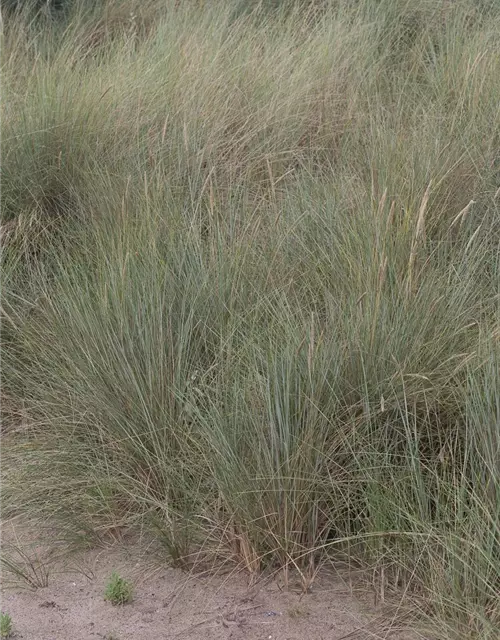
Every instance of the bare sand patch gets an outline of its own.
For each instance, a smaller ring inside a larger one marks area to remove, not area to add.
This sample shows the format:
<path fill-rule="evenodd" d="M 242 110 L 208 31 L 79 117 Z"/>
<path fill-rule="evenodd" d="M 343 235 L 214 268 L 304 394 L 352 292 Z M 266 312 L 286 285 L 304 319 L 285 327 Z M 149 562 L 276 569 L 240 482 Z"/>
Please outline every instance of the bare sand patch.
<path fill-rule="evenodd" d="M 2 583 L 2 610 L 7 611 L 13 620 L 14 638 L 29 640 L 178 640 L 315 640 L 404 639 L 416 636 L 403 633 L 396 619 L 354 594 L 348 584 L 328 570 L 318 577 L 310 593 L 304 593 L 291 581 L 286 590 L 279 576 L 261 578 L 252 582 L 245 572 L 232 570 L 190 573 L 176 568 L 158 566 L 158 558 L 141 545 L 118 542 L 103 548 L 73 555 L 47 565 L 48 586 L 34 589 L 4 569 Z M 134 585 L 133 602 L 122 606 L 112 606 L 103 596 L 106 583 L 114 570 Z M 36 561 L 44 562 L 39 554 Z"/>

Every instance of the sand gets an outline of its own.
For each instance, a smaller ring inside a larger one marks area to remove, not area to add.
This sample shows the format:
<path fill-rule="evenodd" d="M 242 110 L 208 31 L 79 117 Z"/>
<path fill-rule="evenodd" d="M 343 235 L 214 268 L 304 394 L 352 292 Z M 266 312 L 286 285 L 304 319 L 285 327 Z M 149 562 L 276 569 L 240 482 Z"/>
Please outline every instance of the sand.
<path fill-rule="evenodd" d="M 282 574 L 252 581 L 245 572 L 228 569 L 224 571 L 187 572 L 158 562 L 158 557 L 137 543 L 117 543 L 47 563 L 48 587 L 29 588 L 25 581 L 4 569 L 2 575 L 2 610 L 8 612 L 13 622 L 13 638 L 29 640 L 217 640 L 314 640 L 407 639 L 421 637 L 401 630 L 395 616 L 382 608 L 375 608 L 368 598 L 361 599 L 343 579 L 332 570 L 321 572 L 309 593 L 304 593 L 292 578 L 285 588 Z M 134 584 L 133 600 L 128 605 L 114 606 L 103 598 L 105 586 L 113 570 Z M 4 552 L 13 553 L 4 533 Z M 37 550 L 37 556 L 41 561 L 41 551 Z"/>

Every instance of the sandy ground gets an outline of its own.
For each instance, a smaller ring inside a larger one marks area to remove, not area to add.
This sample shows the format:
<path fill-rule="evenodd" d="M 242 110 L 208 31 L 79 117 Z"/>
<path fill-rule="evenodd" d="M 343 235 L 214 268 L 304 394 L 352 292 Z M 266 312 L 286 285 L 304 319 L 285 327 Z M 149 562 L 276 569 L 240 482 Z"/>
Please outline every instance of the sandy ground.
<path fill-rule="evenodd" d="M 420 636 L 402 631 L 391 616 L 354 596 L 349 586 L 331 572 L 320 575 L 310 593 L 304 594 L 291 582 L 286 590 L 277 577 L 251 583 L 244 572 L 227 571 L 225 575 L 210 573 L 192 575 L 179 569 L 158 566 L 158 562 L 147 550 L 118 544 L 67 558 L 63 564 L 52 563 L 48 569 L 48 586 L 30 589 L 23 580 L 4 569 L 2 573 L 2 611 L 8 612 L 13 622 L 13 638 L 28 640 L 244 640 L 353 640 L 376 639 L 409 640 Z M 133 602 L 122 606 L 114 606 L 102 598 L 106 583 L 113 570 L 134 584 Z M 5 542 L 3 552 L 11 547 Z"/>

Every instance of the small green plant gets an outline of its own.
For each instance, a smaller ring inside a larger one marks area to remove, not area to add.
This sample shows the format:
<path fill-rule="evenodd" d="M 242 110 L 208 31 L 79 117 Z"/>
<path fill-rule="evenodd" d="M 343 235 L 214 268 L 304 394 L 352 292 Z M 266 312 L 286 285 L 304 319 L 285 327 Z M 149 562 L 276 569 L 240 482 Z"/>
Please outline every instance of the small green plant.
<path fill-rule="evenodd" d="M 106 600 L 110 601 L 114 605 L 122 605 L 131 601 L 133 589 L 131 583 L 119 576 L 119 573 L 113 572 L 107 585 L 104 596 Z"/>
<path fill-rule="evenodd" d="M 297 605 L 292 607 L 288 610 L 288 614 L 290 618 L 294 619 L 307 617 L 309 614 L 307 608 L 303 607 Z"/>
<path fill-rule="evenodd" d="M 11 636 L 12 630 L 12 620 L 11 616 L 7 613 L 1 612 L 0 615 L 0 638 L 7 638 Z"/>

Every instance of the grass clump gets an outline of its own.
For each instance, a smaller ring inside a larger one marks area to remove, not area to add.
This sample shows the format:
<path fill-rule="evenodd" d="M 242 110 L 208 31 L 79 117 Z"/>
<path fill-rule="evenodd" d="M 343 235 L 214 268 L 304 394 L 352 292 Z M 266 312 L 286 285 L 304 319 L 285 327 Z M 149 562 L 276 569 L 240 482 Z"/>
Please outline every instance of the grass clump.
<path fill-rule="evenodd" d="M 395 594 L 443 639 L 495 639 L 499 622 L 500 528 L 499 428 L 500 350 L 499 105 L 500 89 L 500 10 L 490 2 L 388 2 L 284 3 L 280 12 L 258 3 L 248 12 L 238 3 L 125 2 L 73 3 L 56 19 L 25 20 L 21 12 L 5 20 L 3 69 L 6 91 L 3 116 L 2 217 L 12 228 L 3 250 L 2 410 L 8 427 L 2 450 L 3 496 L 6 517 L 24 510 L 35 522 L 50 522 L 67 541 L 94 545 L 118 529 L 147 532 L 162 542 L 173 560 L 186 563 L 199 549 L 257 572 L 268 567 L 298 573 L 306 590 L 324 564 L 342 556 L 370 571 L 380 600 Z"/>
<path fill-rule="evenodd" d="M 36 552 L 31 552 L 19 544 L 5 543 L 4 542 L 0 559 L 5 582 L 5 577 L 8 573 L 14 583 L 23 585 L 33 589 L 43 588 L 48 587 L 50 571 L 48 564 L 42 560 Z"/>
<path fill-rule="evenodd" d="M 12 619 L 9 614 L 4 612 L 0 612 L 0 638 L 8 638 L 11 636 L 13 627 L 12 624 Z"/>
<path fill-rule="evenodd" d="M 124 579 L 118 573 L 113 572 L 106 586 L 104 594 L 104 598 L 112 604 L 115 605 L 122 605 L 131 602 L 133 593 L 133 589 L 131 583 Z"/>

